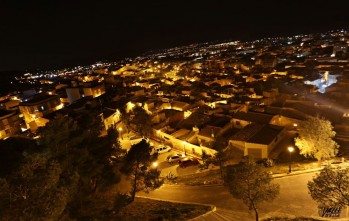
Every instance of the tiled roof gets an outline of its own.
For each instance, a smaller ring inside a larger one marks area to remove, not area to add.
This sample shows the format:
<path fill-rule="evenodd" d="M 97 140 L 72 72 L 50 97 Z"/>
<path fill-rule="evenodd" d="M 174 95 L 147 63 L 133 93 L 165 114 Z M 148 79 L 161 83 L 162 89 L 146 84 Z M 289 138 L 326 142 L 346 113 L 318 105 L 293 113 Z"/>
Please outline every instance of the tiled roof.
<path fill-rule="evenodd" d="M 11 114 L 16 113 L 14 111 L 4 110 L 5 109 L 0 109 L 0 118 Z"/>
<path fill-rule="evenodd" d="M 221 116 L 217 116 L 213 115 L 212 118 L 211 123 L 210 121 L 209 125 L 217 127 L 223 127 L 230 122 L 230 118 L 229 117 Z"/>
<path fill-rule="evenodd" d="M 266 125 L 256 124 L 250 124 L 246 126 L 246 127 L 242 129 L 237 133 L 230 137 L 230 140 L 234 140 L 243 141 L 250 143 L 263 144 L 270 144 L 278 135 L 284 128 L 279 126 L 267 124 Z"/>
<path fill-rule="evenodd" d="M 219 132 L 220 132 L 221 128 L 219 127 L 209 126 L 207 126 L 200 130 L 201 131 L 197 134 L 201 136 L 208 137 L 212 138 L 216 137 Z M 212 132 L 214 136 L 212 137 Z"/>
<path fill-rule="evenodd" d="M 171 134 L 171 136 L 172 136 L 178 139 L 185 140 L 186 140 L 191 132 L 191 130 L 181 129 L 179 130 L 178 130 Z"/>
<path fill-rule="evenodd" d="M 250 143 L 265 144 L 267 145 L 271 143 L 278 135 L 284 128 L 279 126 L 273 125 L 264 125 L 261 129 L 260 131 L 259 131 L 247 141 Z"/>
<path fill-rule="evenodd" d="M 207 125 L 210 121 L 211 120 L 210 116 L 204 114 L 200 114 L 195 112 L 188 117 L 188 118 L 181 121 L 180 125 L 177 125 L 180 127 L 191 128 L 195 126 L 200 127 L 204 126 L 202 125 Z"/>
<path fill-rule="evenodd" d="M 234 114 L 232 118 L 237 119 L 238 119 L 251 122 L 263 124 L 268 124 L 272 119 L 274 115 L 262 113 L 254 112 L 238 112 Z"/>
<path fill-rule="evenodd" d="M 260 131 L 263 126 L 264 125 L 258 124 L 250 124 L 248 125 L 235 134 L 233 135 L 229 138 L 230 140 L 247 141 L 251 138 L 257 133 Z"/>
<path fill-rule="evenodd" d="M 177 101 L 173 101 L 171 104 L 172 107 L 176 107 L 181 108 L 188 107 L 191 105 L 185 102 Z"/>
<path fill-rule="evenodd" d="M 117 112 L 109 109 L 105 109 L 101 112 L 103 113 L 103 117 L 106 118 L 107 118 L 116 113 Z"/>
<path fill-rule="evenodd" d="M 27 101 L 20 103 L 21 106 L 27 106 L 34 105 L 38 104 L 42 102 L 46 102 L 50 100 L 57 99 L 59 99 L 59 96 L 55 95 L 51 95 L 43 93 L 39 94 L 36 94 L 29 98 Z"/>
<path fill-rule="evenodd" d="M 265 107 L 265 112 L 269 114 L 279 114 L 286 117 L 294 119 L 303 120 L 305 120 L 307 117 L 307 115 L 301 112 L 291 108 L 287 108 L 271 107 Z"/>

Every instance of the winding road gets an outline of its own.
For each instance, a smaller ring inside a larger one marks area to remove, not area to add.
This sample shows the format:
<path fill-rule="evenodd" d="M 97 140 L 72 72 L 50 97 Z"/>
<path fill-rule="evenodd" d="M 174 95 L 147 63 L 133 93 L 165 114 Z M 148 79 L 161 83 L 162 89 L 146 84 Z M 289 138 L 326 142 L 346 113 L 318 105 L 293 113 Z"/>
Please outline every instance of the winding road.
<path fill-rule="evenodd" d="M 208 204 L 216 206 L 216 210 L 213 214 L 196 218 L 195 221 L 204 220 L 237 220 L 245 221 L 254 220 L 254 214 L 249 212 L 247 207 L 239 200 L 232 197 L 225 187 L 221 186 L 195 186 L 173 185 L 165 185 L 158 189 L 148 194 L 144 193 L 137 194 L 138 196 L 149 197 L 149 198 L 180 202 L 191 203 Z M 259 215 L 261 219 L 278 216 L 279 217 L 293 217 L 298 216 L 319 218 L 317 206 L 316 202 L 312 200 L 311 196 L 308 194 L 307 183 L 317 173 L 314 172 L 308 173 L 282 177 L 275 179 L 275 182 L 280 184 L 280 193 L 274 201 L 263 203 L 259 206 Z M 341 214 L 341 220 L 349 220 L 348 211 L 344 210 Z"/>

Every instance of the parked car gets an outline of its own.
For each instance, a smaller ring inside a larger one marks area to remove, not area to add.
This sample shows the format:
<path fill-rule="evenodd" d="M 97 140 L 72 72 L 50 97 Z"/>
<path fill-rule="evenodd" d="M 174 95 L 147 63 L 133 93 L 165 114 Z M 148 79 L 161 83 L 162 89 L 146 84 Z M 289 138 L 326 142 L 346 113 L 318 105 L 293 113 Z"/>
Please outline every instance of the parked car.
<path fill-rule="evenodd" d="M 198 165 L 199 163 L 198 159 L 194 158 L 189 158 L 185 157 L 187 158 L 181 158 L 178 160 L 179 166 L 179 167 L 184 168 L 191 166 Z"/>
<path fill-rule="evenodd" d="M 172 148 L 168 146 L 165 146 L 161 145 L 157 147 L 154 149 L 155 154 L 156 153 L 159 154 L 167 152 L 170 152 Z"/>
<path fill-rule="evenodd" d="M 168 163 L 172 163 L 177 161 L 181 158 L 183 158 L 186 156 L 183 154 L 173 154 L 175 155 L 171 155 L 167 156 L 167 161 Z"/>

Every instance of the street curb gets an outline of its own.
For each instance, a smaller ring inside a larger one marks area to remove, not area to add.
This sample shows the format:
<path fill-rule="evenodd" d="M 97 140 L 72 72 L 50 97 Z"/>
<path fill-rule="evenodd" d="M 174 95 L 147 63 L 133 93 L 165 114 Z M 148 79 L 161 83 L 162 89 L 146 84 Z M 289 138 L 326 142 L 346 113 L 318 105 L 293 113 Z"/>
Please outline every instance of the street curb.
<path fill-rule="evenodd" d="M 189 221 L 193 221 L 200 218 L 201 217 L 207 216 L 209 214 L 215 212 L 217 208 L 215 207 L 217 206 L 211 205 L 211 211 L 209 211 L 203 214 L 192 219 L 187 220 Z"/>
<path fill-rule="evenodd" d="M 309 173 L 320 171 L 324 168 L 322 166 L 321 168 L 311 169 L 307 170 L 297 171 L 289 173 L 277 174 L 273 174 L 272 177 L 276 179 L 276 178 L 280 178 L 292 176 L 304 174 Z"/>
<path fill-rule="evenodd" d="M 194 205 L 207 206 L 211 208 L 211 210 L 194 218 L 188 220 L 194 220 L 198 218 L 211 213 L 216 211 L 216 209 L 217 209 L 215 205 L 209 204 L 198 203 L 190 202 L 186 202 L 171 200 L 164 200 L 156 198 L 149 197 L 143 196 L 137 196 L 135 197 L 141 198 L 154 200 L 166 202 L 179 203 L 181 204 Z"/>
<path fill-rule="evenodd" d="M 310 173 L 320 171 L 325 167 L 320 167 L 322 168 L 311 169 L 307 170 L 297 171 L 291 173 L 273 174 L 272 173 L 272 178 L 276 179 L 286 177 L 293 176 Z M 194 186 L 209 187 L 220 186 L 224 186 L 224 184 L 204 184 L 194 185 L 176 184 L 164 184 L 162 185 L 177 186 Z"/>
<path fill-rule="evenodd" d="M 193 185 L 177 184 L 164 184 L 161 186 L 166 185 L 171 186 L 175 186 L 182 187 L 180 186 L 185 187 L 199 187 L 197 186 L 204 187 L 208 187 L 221 186 L 225 186 L 222 184 L 203 184 Z"/>

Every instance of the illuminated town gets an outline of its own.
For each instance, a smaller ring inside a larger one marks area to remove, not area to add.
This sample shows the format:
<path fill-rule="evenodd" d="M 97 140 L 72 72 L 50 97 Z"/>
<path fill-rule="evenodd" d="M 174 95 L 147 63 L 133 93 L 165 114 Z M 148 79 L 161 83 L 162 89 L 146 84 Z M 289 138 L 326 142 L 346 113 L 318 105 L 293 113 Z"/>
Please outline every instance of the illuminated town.
<path fill-rule="evenodd" d="M 102 144 L 112 129 L 118 135 L 112 142 L 124 152 L 119 155 L 113 152 L 107 158 L 116 165 L 126 157 L 130 157 L 134 147 L 141 144 L 148 145 L 157 157 L 149 166 L 159 172 L 158 177 L 165 184 L 142 191 L 137 191 L 136 198 L 147 197 L 158 200 L 187 203 L 195 203 L 213 208 L 190 217 L 176 219 L 164 216 L 162 220 L 254 220 L 256 210 L 249 208 L 228 193 L 225 168 L 238 164 L 248 156 L 255 160 L 280 187 L 279 195 L 273 200 L 261 203 L 258 208 L 259 218 L 265 220 L 274 217 L 308 217 L 317 218 L 335 216 L 342 220 L 349 220 L 344 205 L 349 206 L 348 199 L 336 207 L 332 205 L 319 205 L 308 192 L 307 183 L 327 165 L 339 165 L 346 169 L 349 155 L 349 32 L 343 28 L 323 33 L 303 34 L 288 37 L 266 38 L 246 42 L 240 41 L 229 41 L 218 43 L 201 43 L 155 51 L 113 62 L 98 62 L 90 65 L 23 73 L 13 78 L 8 91 L 0 96 L 0 129 L 1 147 L 12 142 L 30 142 L 39 149 L 48 144 L 62 151 L 61 157 L 72 154 L 70 148 L 88 143 L 90 133 L 94 133 Z M 328 119 L 335 134 L 333 140 L 339 145 L 334 154 L 324 157 L 318 162 L 316 156 L 309 157 L 302 155 L 296 139 L 300 131 L 299 127 L 310 118 Z M 31 196 L 20 195 L 14 182 L 9 182 L 12 198 L 1 202 L 7 213 L 1 220 L 7 220 L 20 210 L 11 210 L 9 205 L 25 205 L 19 201 Z M 78 133 L 73 131 L 74 124 L 65 125 L 63 121 L 82 122 L 90 116 L 101 121 L 101 128 L 87 128 Z M 121 177 L 114 190 L 121 193 L 131 185 Z M 28 219 L 29 215 L 23 212 L 22 220 L 69 220 L 44 217 Z M 61 127 L 49 136 L 48 128 L 54 128 L 58 121 Z M 72 215 L 77 220 L 88 220 L 82 214 Z M 73 181 L 72 177 L 60 181 L 61 186 Z M 100 176 L 96 173 L 91 175 L 89 183 L 99 182 L 93 178 Z M 96 220 L 112 220 L 113 215 L 117 216 L 111 212 L 108 216 Z M 24 156 L 30 155 L 25 146 L 21 146 Z M 68 172 L 62 164 L 60 170 L 66 171 L 54 179 Z M 49 160 L 52 165 L 59 157 Z M 0 178 L 0 187 L 6 180 Z M 46 153 L 52 157 L 57 152 Z M 87 160 L 80 169 L 91 162 Z M 131 216 L 128 220 L 139 220 Z M 54 137 L 59 137 L 60 141 L 56 142 Z M 128 214 L 125 210 L 121 217 Z"/>

